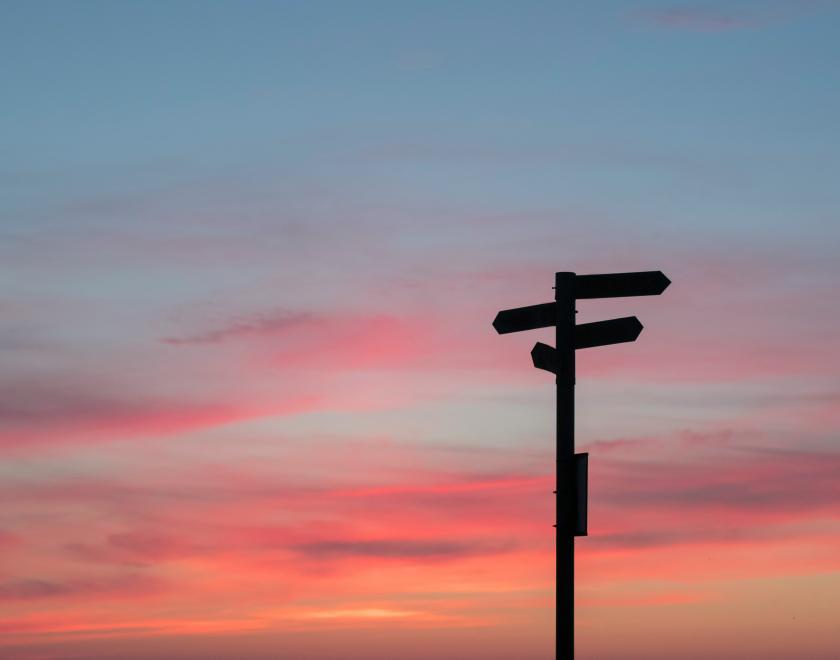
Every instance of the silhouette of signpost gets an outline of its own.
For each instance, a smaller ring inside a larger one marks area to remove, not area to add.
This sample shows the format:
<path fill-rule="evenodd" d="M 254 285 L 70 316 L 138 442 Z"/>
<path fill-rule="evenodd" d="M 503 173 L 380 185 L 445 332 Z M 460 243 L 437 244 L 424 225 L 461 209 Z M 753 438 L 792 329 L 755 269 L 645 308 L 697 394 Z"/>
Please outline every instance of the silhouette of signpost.
<path fill-rule="evenodd" d="M 492 323 L 499 335 L 551 326 L 556 327 L 556 348 L 537 342 L 531 353 L 534 366 L 555 374 L 557 389 L 556 411 L 557 415 L 556 522 L 556 660 L 572 660 L 574 656 L 574 536 L 587 536 L 587 495 L 588 453 L 575 454 L 574 429 L 575 349 L 635 341 L 644 327 L 635 316 L 575 325 L 576 300 L 583 299 L 660 295 L 671 282 L 660 270 L 643 272 L 581 275 L 572 272 L 555 273 L 555 301 L 531 306 L 500 311 Z"/>

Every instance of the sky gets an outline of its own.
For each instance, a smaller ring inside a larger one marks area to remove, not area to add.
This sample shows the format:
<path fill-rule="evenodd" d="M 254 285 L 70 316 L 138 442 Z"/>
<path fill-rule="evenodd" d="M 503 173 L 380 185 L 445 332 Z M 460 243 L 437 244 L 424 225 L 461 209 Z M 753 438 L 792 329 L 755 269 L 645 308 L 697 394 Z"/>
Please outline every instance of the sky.
<path fill-rule="evenodd" d="M 834 659 L 840 656 L 840 410 L 837 285 L 840 277 L 840 78 L 840 3 L 820 0 L 535 2 L 111 1 L 1 1 L 0 15 L 0 656 L 9 660 L 336 660 L 546 660 L 554 657 L 554 392 L 552 376 L 531 367 L 533 342 L 553 343 L 550 329 L 498 337 L 490 325 L 498 310 L 550 301 L 555 270 L 588 273 L 662 269 L 674 283 L 659 297 L 579 302 L 579 322 L 636 314 L 646 327 L 637 342 L 577 352 L 577 447 L 590 453 L 589 536 L 576 541 L 576 644 L 580 660 Z"/>

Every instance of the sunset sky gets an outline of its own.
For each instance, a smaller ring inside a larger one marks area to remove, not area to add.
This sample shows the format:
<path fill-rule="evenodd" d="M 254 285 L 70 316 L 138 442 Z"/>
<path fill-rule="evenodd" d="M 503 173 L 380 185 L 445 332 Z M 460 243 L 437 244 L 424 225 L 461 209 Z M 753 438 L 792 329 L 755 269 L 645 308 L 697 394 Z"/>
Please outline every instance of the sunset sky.
<path fill-rule="evenodd" d="M 0 21 L 0 659 L 16 660 L 549 660 L 554 657 L 554 378 L 530 366 L 533 342 L 554 343 L 550 329 L 499 337 L 490 326 L 497 310 L 551 301 L 554 271 L 600 272 L 662 269 L 674 284 L 660 297 L 579 302 L 579 322 L 636 314 L 646 327 L 636 343 L 578 351 L 577 445 L 590 454 L 589 537 L 577 540 L 577 658 L 584 660 L 828 660 L 840 657 L 840 304 L 840 3 L 830 0 L 678 1 L 97 1 L 1 1 Z"/>

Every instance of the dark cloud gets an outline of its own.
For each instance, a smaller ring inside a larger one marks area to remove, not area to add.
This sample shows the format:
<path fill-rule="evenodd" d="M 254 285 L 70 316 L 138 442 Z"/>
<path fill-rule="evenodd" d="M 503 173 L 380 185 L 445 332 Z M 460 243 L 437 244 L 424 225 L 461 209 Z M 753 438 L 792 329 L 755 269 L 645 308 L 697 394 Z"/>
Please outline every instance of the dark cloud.
<path fill-rule="evenodd" d="M 181 337 L 175 337 L 163 338 L 163 342 L 174 346 L 203 344 L 213 344 L 248 336 L 275 335 L 290 329 L 320 324 L 321 319 L 315 315 L 307 312 L 279 311 L 249 318 L 237 319 L 227 325 L 195 334 Z"/>
<path fill-rule="evenodd" d="M 0 427 L 16 427 L 33 424 L 48 425 L 52 422 L 71 423 L 81 421 L 111 419 L 123 419 L 135 416 L 146 408 L 141 401 L 120 398 L 112 393 L 107 395 L 104 391 L 88 391 L 84 383 L 33 383 L 19 382 L 13 383 L 0 383 Z"/>
<path fill-rule="evenodd" d="M 65 581 L 54 581 L 38 578 L 24 578 L 0 582 L 0 601 L 43 599 L 62 597 L 97 596 L 129 597 L 161 592 L 165 584 L 157 578 L 133 574 L 100 579 Z"/>
<path fill-rule="evenodd" d="M 493 554 L 509 551 L 513 548 L 512 542 L 460 542 L 433 540 L 392 540 L 346 541 L 335 540 L 307 543 L 294 546 L 297 551 L 312 559 L 330 559 L 362 557 L 393 559 L 456 558 L 470 556 Z"/>
<path fill-rule="evenodd" d="M 190 538 L 188 533 L 180 535 L 152 532 L 123 532 L 109 535 L 104 544 L 70 543 L 65 545 L 65 549 L 70 557 L 101 564 L 109 564 L 140 567 L 164 561 L 202 554 L 211 555 L 224 547 L 206 547 Z"/>
<path fill-rule="evenodd" d="M 840 498 L 840 482 L 836 479 L 840 471 L 840 452 L 776 451 L 767 448 L 736 445 L 716 452 L 713 461 L 708 458 L 687 462 L 675 460 L 671 462 L 658 460 L 646 461 L 617 459 L 611 456 L 593 462 L 594 469 L 601 473 L 599 488 L 594 494 L 596 503 L 619 507 L 634 505 L 649 510 L 680 510 L 712 508 L 765 514 L 799 512 L 816 512 L 834 507 Z"/>
<path fill-rule="evenodd" d="M 584 553 L 587 549 L 596 550 L 633 550 L 694 544 L 723 543 L 728 544 L 778 540 L 784 538 L 801 538 L 802 530 L 779 527 L 730 525 L 726 521 L 724 516 L 716 520 L 705 520 L 699 524 L 692 520 L 692 526 L 688 528 L 677 525 L 669 529 L 619 532 L 615 533 L 595 534 L 586 539 L 586 548 L 581 548 Z"/>
<path fill-rule="evenodd" d="M 17 600 L 39 598 L 71 594 L 75 593 L 75 590 L 69 586 L 64 584 L 37 579 L 21 579 L 0 583 L 0 600 Z"/>

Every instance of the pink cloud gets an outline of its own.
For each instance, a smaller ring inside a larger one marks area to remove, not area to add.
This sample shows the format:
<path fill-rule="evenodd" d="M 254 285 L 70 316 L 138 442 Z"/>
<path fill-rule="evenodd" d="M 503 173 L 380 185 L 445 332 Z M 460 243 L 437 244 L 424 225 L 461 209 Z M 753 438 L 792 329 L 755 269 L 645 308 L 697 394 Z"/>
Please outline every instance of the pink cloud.
<path fill-rule="evenodd" d="M 102 389 L 87 389 L 83 383 L 54 383 L 43 386 L 19 382 L 14 386 L 3 387 L 0 408 L 0 448 L 25 449 L 43 445 L 97 442 L 147 436 L 171 435 L 269 415 L 286 415 L 309 411 L 317 407 L 318 399 L 310 394 L 277 401 L 274 405 L 252 404 L 236 401 L 199 402 L 174 398 L 166 399 L 139 394 L 133 397 L 128 394 L 109 392 Z"/>
<path fill-rule="evenodd" d="M 528 352 L 533 343 L 550 335 L 549 330 L 498 337 L 489 325 L 497 309 L 544 302 L 550 299 L 551 270 L 540 275 L 537 268 L 504 265 L 476 273 L 430 273 L 428 279 L 393 285 L 389 292 L 400 301 L 385 313 L 296 310 L 257 312 L 162 340 L 179 350 L 179 354 L 211 355 L 247 370 L 249 378 L 261 372 L 317 373 L 323 382 L 342 374 L 393 371 L 451 374 L 459 370 L 462 382 L 532 382 Z M 663 266 L 674 282 L 661 298 L 605 301 L 580 301 L 580 322 L 636 313 L 646 327 L 635 344 L 579 350 L 580 378 L 630 377 L 645 380 L 708 382 L 791 376 L 829 375 L 840 366 L 823 350 L 838 319 L 814 301 L 826 296 L 827 273 L 816 277 L 813 265 L 803 256 L 791 256 L 780 269 L 778 259 L 757 254 L 734 261 L 701 253 L 687 253 Z M 477 285 L 487 290 L 487 302 L 478 303 L 469 290 Z M 804 295 L 802 272 L 810 273 Z M 427 298 L 432 291 L 440 291 L 430 304 Z M 543 281 L 543 295 L 533 284 Z M 781 306 L 787 311 L 782 318 L 777 312 Z M 814 321 L 805 327 L 798 319 Z M 417 296 L 425 302 L 421 310 Z"/>
<path fill-rule="evenodd" d="M 8 532 L 4 530 L 0 529 L 0 549 L 5 547 L 9 547 L 15 545 L 19 542 L 19 537 L 14 534 Z"/>
<path fill-rule="evenodd" d="M 831 0 L 767 0 L 751 7 L 747 4 L 734 2 L 724 9 L 707 4 L 700 4 L 644 9 L 633 12 L 633 17 L 655 27 L 672 30 L 703 32 L 721 32 L 763 27 L 775 23 L 789 21 L 801 15 L 831 7 Z"/>
<path fill-rule="evenodd" d="M 77 560 L 150 566 L 199 558 L 205 561 L 258 563 L 271 554 L 278 559 L 301 555 L 320 561 L 401 558 L 415 562 L 436 557 L 475 557 L 511 549 L 549 551 L 553 479 L 551 474 L 452 474 L 419 469 L 413 477 L 404 471 L 399 484 L 376 484 L 377 476 L 366 486 L 298 485 L 287 477 L 259 474 L 172 475 L 172 483 L 147 484 L 83 482 L 9 486 L 4 496 L 21 506 L 50 500 L 54 505 L 113 511 L 122 523 L 84 540 L 75 538 L 72 526 L 65 530 L 67 556 Z M 806 526 L 818 520 L 838 517 L 836 475 L 840 458 L 833 452 L 793 452 L 740 444 L 736 436 L 721 435 L 717 441 L 701 442 L 695 433 L 679 437 L 590 445 L 592 537 L 583 541 L 588 552 L 633 553 L 642 550 L 714 543 L 722 546 L 761 543 L 783 543 L 815 533 Z"/>
<path fill-rule="evenodd" d="M 88 479 L 5 482 L 2 494 L 13 534 L 25 528 L 27 561 L 44 566 L 43 575 L 77 575 L 105 568 L 139 571 L 153 579 L 179 575 L 178 588 L 149 593 L 141 612 L 114 589 L 112 617 L 97 633 L 95 581 L 52 577 L 47 587 L 25 582 L 35 565 L 6 578 L 8 602 L 22 609 L 50 603 L 49 611 L 86 634 L 125 637 L 185 635 L 206 621 L 206 633 L 343 626 L 356 629 L 362 612 L 420 612 L 423 616 L 399 625 L 440 628 L 455 620 L 489 626 L 513 605 L 530 617 L 550 613 L 553 575 L 553 474 L 546 472 L 489 471 L 478 464 L 457 470 L 421 444 L 393 450 L 389 459 L 404 465 L 400 473 L 379 469 L 370 444 L 344 448 L 344 473 L 325 471 L 317 479 L 309 476 L 310 463 L 327 459 L 322 446 L 308 447 L 294 460 L 254 461 L 210 470 L 205 459 L 173 471 L 150 472 L 142 468 L 112 474 L 108 481 Z M 673 436 L 591 444 L 591 536 L 576 542 L 583 612 L 714 604 L 718 588 L 700 586 L 709 578 L 810 574 L 837 566 L 838 535 L 822 521 L 836 515 L 836 455 L 826 451 L 793 456 L 764 445 L 746 445 L 736 432 L 708 436 L 699 431 Z M 239 624 L 214 623 L 207 602 L 236 612 Z M 157 611 L 179 611 L 165 630 L 155 623 Z M 52 510 L 58 519 L 32 524 L 31 511 Z M 18 566 L 23 548 L 9 548 L 8 565 Z M 634 586 L 643 580 L 672 580 L 671 586 Z M 53 634 L 61 641 L 74 637 L 57 626 Z M 811 546 L 824 548 L 822 555 L 800 553 Z"/>
<path fill-rule="evenodd" d="M 682 7 L 680 8 L 669 8 L 641 10 L 635 13 L 635 17 L 653 26 L 668 29 L 704 32 L 721 32 L 761 26 L 763 21 L 756 17 L 723 12 L 711 8 L 697 7 Z"/>
<path fill-rule="evenodd" d="M 270 364 L 275 368 L 326 370 L 364 370 L 418 366 L 450 347 L 434 339 L 435 325 L 421 315 L 357 314 L 322 314 L 283 311 L 236 319 L 228 324 L 182 337 L 164 338 L 165 343 L 184 347 L 245 341 L 256 343 L 263 353 L 270 355 Z"/>

